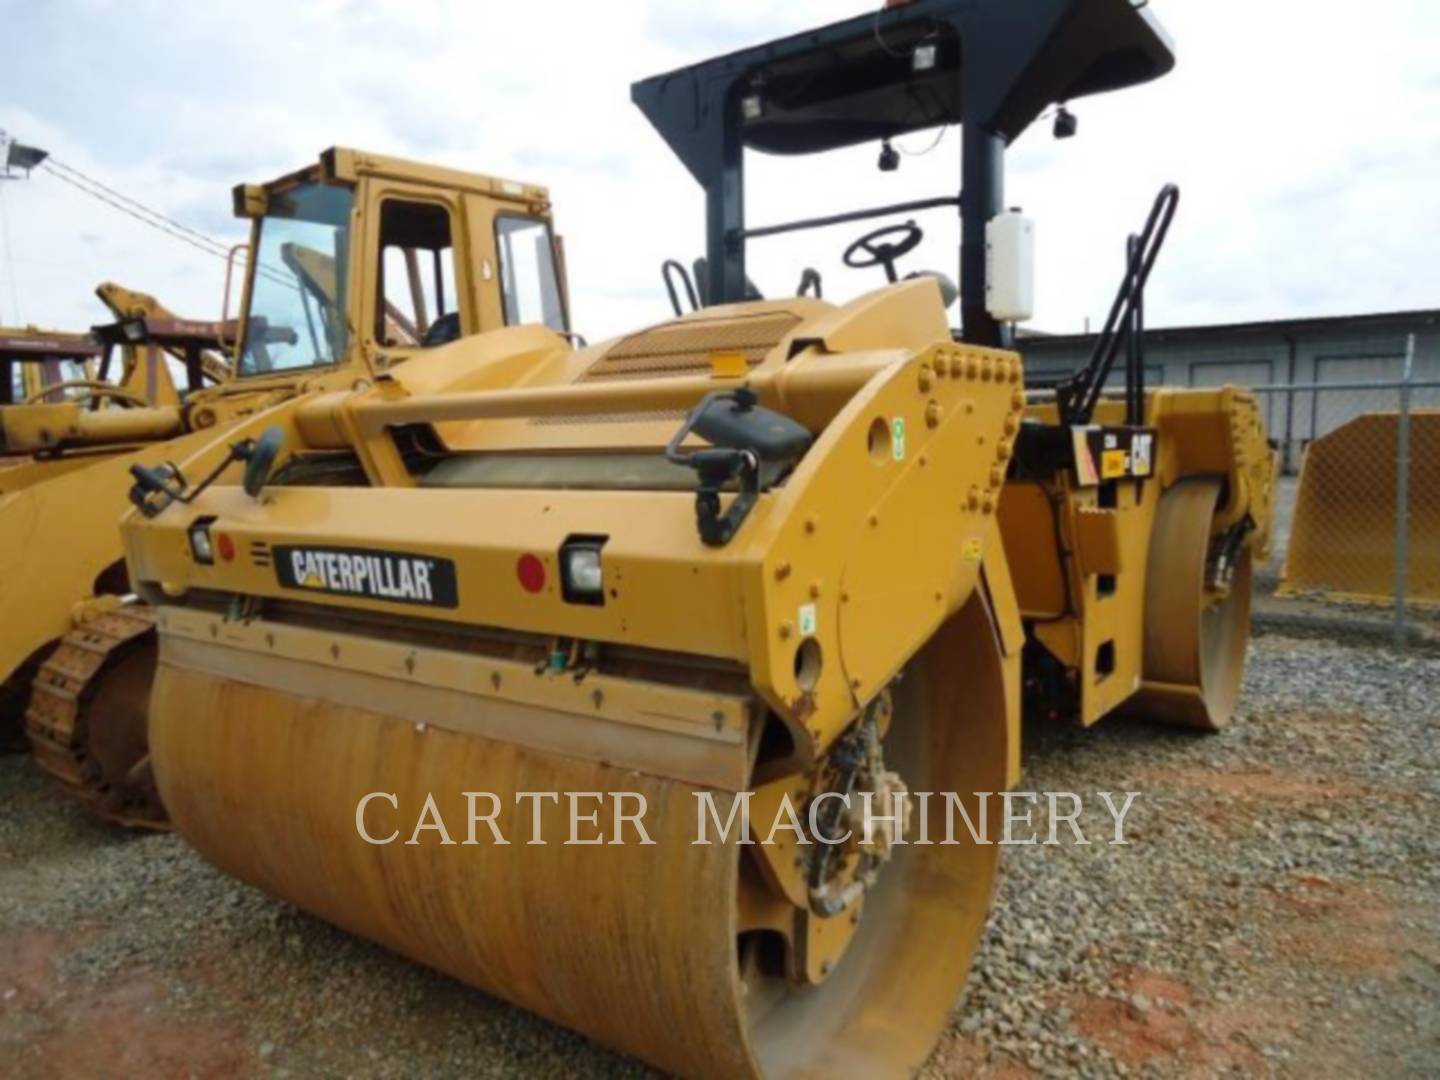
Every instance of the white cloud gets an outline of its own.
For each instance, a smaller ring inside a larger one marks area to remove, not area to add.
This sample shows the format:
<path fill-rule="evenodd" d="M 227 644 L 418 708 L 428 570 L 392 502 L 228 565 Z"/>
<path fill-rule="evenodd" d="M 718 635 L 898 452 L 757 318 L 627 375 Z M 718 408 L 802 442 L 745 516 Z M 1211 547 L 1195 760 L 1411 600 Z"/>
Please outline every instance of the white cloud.
<path fill-rule="evenodd" d="M 184 5 L 75 0 L 49 5 L 0 4 L 10 40 L 25 44 L 9 56 L 0 127 L 121 190 L 227 242 L 242 232 L 228 216 L 230 186 L 299 168 L 329 144 L 351 145 L 549 184 L 567 245 L 578 326 L 595 338 L 665 316 L 659 262 L 699 255 L 703 237 L 701 193 L 628 99 L 631 81 L 721 52 L 857 13 L 868 6 L 830 0 L 737 0 L 703 11 L 664 0 L 506 4 L 331 0 L 304 5 L 266 0 Z M 1440 30 L 1440 10 L 1419 0 L 1272 2 L 1154 0 L 1180 54 L 1177 72 L 1153 86 L 1079 103 L 1080 137 L 1058 144 L 1037 126 L 1012 151 L 1008 198 L 1039 219 L 1041 329 L 1074 330 L 1105 312 L 1128 230 L 1136 227 L 1162 181 L 1177 180 L 1186 194 L 1171 242 L 1152 284 L 1151 325 L 1432 306 L 1440 303 L 1433 251 L 1440 225 L 1434 182 L 1440 163 L 1440 84 L 1430 55 Z M 35 323 L 76 328 L 104 318 L 89 290 L 108 277 L 155 293 L 186 315 L 218 314 L 221 265 L 37 172 L 30 182 L 4 185 L 21 317 Z M 959 139 L 950 131 L 928 156 L 906 158 L 899 174 L 878 174 L 870 146 L 810 160 L 750 159 L 749 217 L 752 224 L 954 191 Z M 845 297 L 879 282 L 879 274 L 841 270 L 838 254 L 864 225 L 755 244 L 752 276 L 770 293 L 791 291 L 806 264 L 824 271 L 828 296 Z M 954 271 L 957 227 L 950 213 L 926 215 L 927 241 L 906 263 Z M 8 280 L 0 285 L 0 319 L 14 321 Z M 931 136 L 904 139 L 909 150 L 925 149 Z"/>

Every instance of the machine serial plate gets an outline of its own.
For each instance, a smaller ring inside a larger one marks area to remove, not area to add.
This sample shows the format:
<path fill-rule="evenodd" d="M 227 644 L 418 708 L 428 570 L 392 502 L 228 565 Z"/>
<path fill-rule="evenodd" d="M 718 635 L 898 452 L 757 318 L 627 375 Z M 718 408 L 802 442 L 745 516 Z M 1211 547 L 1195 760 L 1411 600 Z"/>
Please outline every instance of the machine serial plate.
<path fill-rule="evenodd" d="M 274 562 L 278 582 L 284 588 L 451 609 L 458 607 L 458 591 L 455 564 L 449 559 L 399 552 L 357 548 L 275 545 Z"/>

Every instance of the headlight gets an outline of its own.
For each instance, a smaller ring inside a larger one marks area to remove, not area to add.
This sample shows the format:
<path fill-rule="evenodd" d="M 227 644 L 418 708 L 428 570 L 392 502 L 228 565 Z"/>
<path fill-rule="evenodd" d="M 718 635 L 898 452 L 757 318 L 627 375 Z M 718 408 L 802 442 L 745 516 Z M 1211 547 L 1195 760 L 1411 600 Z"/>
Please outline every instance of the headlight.
<path fill-rule="evenodd" d="M 604 578 L 601 550 L 608 537 L 574 536 L 567 539 L 560 549 L 560 560 L 563 598 L 569 603 L 604 605 Z"/>
<path fill-rule="evenodd" d="M 188 535 L 191 552 L 195 562 L 205 565 L 214 565 L 214 547 L 209 529 L 216 519 L 212 517 L 203 517 L 196 520 L 188 529 Z"/>

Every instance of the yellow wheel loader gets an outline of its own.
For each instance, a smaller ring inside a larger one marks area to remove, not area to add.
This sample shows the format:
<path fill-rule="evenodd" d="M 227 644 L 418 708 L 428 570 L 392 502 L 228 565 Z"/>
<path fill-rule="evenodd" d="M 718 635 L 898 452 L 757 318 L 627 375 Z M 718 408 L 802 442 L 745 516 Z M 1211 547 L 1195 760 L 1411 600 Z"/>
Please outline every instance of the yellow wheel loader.
<path fill-rule="evenodd" d="M 337 924 L 671 1072 L 692 1075 L 903 1075 L 924 1063 L 963 983 L 990 904 L 1001 812 L 990 800 L 1018 778 L 1021 705 L 1093 719 L 1125 707 L 1211 728 L 1228 720 L 1243 652 L 1251 557 L 1268 535 L 1270 459 L 1253 401 L 1241 392 L 1145 389 L 1141 297 L 1178 195 L 1168 189 L 1131 245 L 1111 322 L 1092 363 L 1060 386 L 1027 388 L 1012 329 L 1028 308 L 1029 223 L 1004 208 L 1004 149 L 1049 107 L 1163 76 L 1174 57 L 1151 12 L 1126 0 L 917 0 L 636 83 L 632 97 L 707 193 L 707 250 L 698 284 L 672 259 L 666 285 L 705 306 L 598 346 L 577 348 L 541 324 L 466 337 L 359 387 L 293 400 L 261 417 L 240 485 L 180 462 L 185 477 L 140 476 L 124 527 L 131 580 L 155 610 L 161 646 L 149 721 L 154 774 L 175 826 L 214 865 Z M 943 125 L 961 125 L 964 194 L 754 229 L 744 221 L 744 151 L 809 154 Z M 960 216 L 961 329 L 952 332 L 943 275 L 898 271 L 920 228 L 906 222 L 856 240 L 846 261 L 883 267 L 891 284 L 837 306 L 808 272 L 801 296 L 763 300 L 745 273 L 747 244 L 777 233 L 943 209 Z M 549 276 L 516 275 L 528 320 L 559 303 Z M 1124 392 L 1103 390 L 1123 354 Z M 540 230 L 533 265 L 556 261 Z"/>
<path fill-rule="evenodd" d="M 88 379 L 92 374 L 101 348 L 87 335 L 40 330 L 33 327 L 17 328 L 0 327 L 0 404 L 7 405 L 39 398 L 55 387 Z"/>
<path fill-rule="evenodd" d="M 22 403 L 77 395 L 77 385 L 83 385 L 93 378 L 101 348 L 91 336 L 38 329 L 34 327 L 14 328 L 0 327 L 0 408 Z M 0 454 L 0 503 L 11 492 L 43 478 L 48 471 L 34 468 L 34 463 L 28 456 Z M 0 688 L 0 752 L 23 745 L 12 706 L 7 720 L 5 690 Z"/>
<path fill-rule="evenodd" d="M 152 612 L 135 598 L 125 575 L 119 526 L 131 474 L 158 475 L 178 460 L 199 474 L 227 469 L 282 404 L 381 380 L 409 357 L 457 337 L 519 320 L 506 287 L 535 268 L 535 233 L 549 234 L 549 196 L 538 187 L 336 148 L 310 167 L 267 184 L 236 189 L 236 213 L 254 219 L 239 326 L 178 320 L 143 296 L 112 288 L 104 296 L 122 319 L 97 331 L 103 342 L 126 348 L 126 371 L 120 387 L 100 382 L 71 386 L 80 396 L 0 406 L 0 453 L 16 465 L 0 473 L 0 670 L 11 715 L 21 714 L 38 764 L 107 818 L 131 826 L 162 826 L 165 817 L 150 778 L 145 721 L 155 650 Z M 168 382 L 168 357 L 184 367 L 189 383 L 182 398 Z M 238 336 L 233 374 L 215 350 Z M 519 246 L 514 264 L 502 263 L 498 248 L 514 235 Z M 544 314 L 564 331 L 563 296 Z"/>
<path fill-rule="evenodd" d="M 192 386 L 204 379 L 216 384 L 228 377 L 228 367 L 216 351 L 215 326 L 179 320 L 153 297 L 107 281 L 96 288 L 96 295 L 120 321 L 93 329 L 88 335 L 0 330 L 0 461 L 0 498 L 33 484 L 83 467 L 115 451 L 115 446 L 92 436 L 81 449 L 78 425 L 101 429 L 118 418 L 106 409 L 180 405 L 181 398 L 167 361 L 193 365 Z M 122 354 L 117 380 L 110 379 L 116 348 Z M 50 452 L 62 442 L 75 449 L 73 453 Z M 5 422 L 13 426 L 14 435 L 6 435 Z"/>

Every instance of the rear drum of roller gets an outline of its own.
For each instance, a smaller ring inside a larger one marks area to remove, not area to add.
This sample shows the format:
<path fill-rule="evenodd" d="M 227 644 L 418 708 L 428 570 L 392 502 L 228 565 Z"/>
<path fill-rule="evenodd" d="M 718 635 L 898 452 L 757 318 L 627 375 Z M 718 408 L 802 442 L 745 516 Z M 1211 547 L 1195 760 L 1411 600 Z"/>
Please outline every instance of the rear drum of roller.
<path fill-rule="evenodd" d="M 1221 492 L 1220 482 L 1209 477 L 1181 480 L 1160 498 L 1150 550 L 1145 599 L 1144 682 L 1135 707 L 1141 713 L 1172 723 L 1216 732 L 1229 725 L 1238 699 L 1249 638 L 1252 577 L 1250 548 L 1240 549 L 1227 589 L 1219 591 L 1206 588 L 1206 563 L 1210 542 L 1210 526 Z"/>

